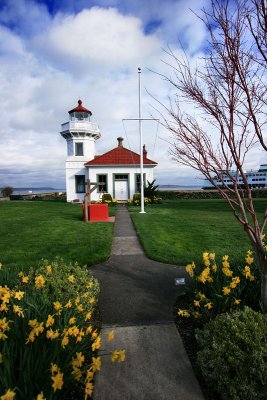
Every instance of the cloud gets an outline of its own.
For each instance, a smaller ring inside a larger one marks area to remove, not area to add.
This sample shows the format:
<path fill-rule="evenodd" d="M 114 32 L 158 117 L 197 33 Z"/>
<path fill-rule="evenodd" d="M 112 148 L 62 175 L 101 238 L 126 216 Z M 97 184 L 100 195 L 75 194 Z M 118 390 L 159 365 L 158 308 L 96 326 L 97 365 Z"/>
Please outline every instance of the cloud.
<path fill-rule="evenodd" d="M 162 44 L 160 40 L 152 35 L 145 35 L 143 32 L 142 22 L 136 17 L 122 15 L 115 8 L 103 9 L 97 7 L 83 10 L 75 15 L 66 15 L 58 14 L 54 19 L 52 25 L 47 32 L 45 32 L 32 39 L 32 45 L 37 54 L 41 57 L 45 57 L 58 68 L 70 71 L 77 75 L 77 72 L 82 73 L 87 75 L 100 69 L 103 71 L 113 71 L 119 73 L 124 70 L 131 69 L 138 63 L 142 63 L 154 55 L 160 49 Z"/>
<path fill-rule="evenodd" d="M 59 133 L 61 123 L 68 121 L 68 111 L 76 105 L 79 97 L 93 113 L 92 120 L 100 125 L 102 136 L 95 144 L 98 155 L 117 146 L 116 137 L 125 136 L 125 144 L 135 151 L 139 152 L 138 122 L 125 122 L 125 133 L 122 118 L 138 118 L 138 80 L 137 67 L 142 66 L 142 108 L 144 117 L 159 116 L 152 106 L 158 108 L 157 104 L 144 88 L 162 102 L 168 101 L 168 95 L 173 96 L 174 92 L 159 75 L 154 74 L 150 70 L 167 73 L 166 65 L 160 61 L 165 57 L 163 49 L 170 43 L 177 54 L 177 38 L 180 34 L 190 52 L 190 61 L 195 60 L 200 53 L 205 37 L 205 30 L 188 7 L 197 10 L 209 0 L 198 0 L 134 1 L 101 0 L 96 1 L 68 0 L 61 1 L 7 0 L 4 5 L 0 5 L 0 86 L 1 90 L 0 105 L 1 112 L 0 145 L 0 187 L 3 183 L 19 186 L 36 185 L 61 186 L 65 180 L 66 143 Z M 148 156 L 159 162 L 155 174 L 160 183 L 195 183 L 196 172 L 179 166 L 171 161 L 169 153 L 169 133 L 153 122 L 146 122 L 144 126 L 144 142 L 147 146 Z"/>

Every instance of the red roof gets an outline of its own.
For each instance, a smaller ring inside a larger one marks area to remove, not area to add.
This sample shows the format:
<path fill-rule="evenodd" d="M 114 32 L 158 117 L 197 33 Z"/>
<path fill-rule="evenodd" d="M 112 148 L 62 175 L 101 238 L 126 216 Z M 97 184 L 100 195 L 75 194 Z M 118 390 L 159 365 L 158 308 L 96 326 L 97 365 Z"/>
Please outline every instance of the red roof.
<path fill-rule="evenodd" d="M 115 148 L 103 154 L 104 155 L 97 156 L 92 160 L 84 164 L 87 166 L 110 165 L 140 165 L 140 155 L 128 149 L 121 146 Z M 144 158 L 144 165 L 157 165 L 157 162 L 151 160 L 145 157 Z"/>
<path fill-rule="evenodd" d="M 92 112 L 84 107 L 82 105 L 82 100 L 78 100 L 78 106 L 68 112 L 68 113 L 77 112 L 85 112 L 91 115 L 92 115 Z"/>

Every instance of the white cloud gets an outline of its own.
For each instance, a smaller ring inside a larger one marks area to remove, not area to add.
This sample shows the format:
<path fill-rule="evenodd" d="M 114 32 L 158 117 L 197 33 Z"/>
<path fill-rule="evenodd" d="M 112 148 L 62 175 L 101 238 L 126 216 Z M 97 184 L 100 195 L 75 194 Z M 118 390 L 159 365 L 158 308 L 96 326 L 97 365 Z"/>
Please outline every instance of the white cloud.
<path fill-rule="evenodd" d="M 197 8 L 208 1 L 198 2 L 197 0 L 134 2 L 125 1 L 123 9 L 120 1 L 111 1 L 115 8 L 85 8 L 75 13 L 68 7 L 68 13 L 61 11 L 51 17 L 46 7 L 32 0 L 9 0 L 6 7 L 0 11 L 0 86 L 1 90 L 0 105 L 1 114 L 0 143 L 0 186 L 10 183 L 14 186 L 37 185 L 62 185 L 65 179 L 65 169 L 66 146 L 65 141 L 59 134 L 60 124 L 68 120 L 68 110 L 75 106 L 78 98 L 82 99 L 85 106 L 92 110 L 93 114 L 92 120 L 100 125 L 102 136 L 96 145 L 98 155 L 116 146 L 116 138 L 124 135 L 126 147 L 128 137 L 130 146 L 133 151 L 139 151 L 138 122 L 125 122 L 127 138 L 123 129 L 121 118 L 134 118 L 138 116 L 138 80 L 137 67 L 142 66 L 143 99 L 143 117 L 158 116 L 150 104 L 159 107 L 146 92 L 145 88 L 161 101 L 166 101 L 168 94 L 174 93 L 160 77 L 147 69 L 168 73 L 165 66 L 161 61 L 164 56 L 163 48 L 170 44 L 175 48 L 177 35 L 182 34 L 186 38 L 187 46 L 196 58 L 196 51 L 204 40 L 205 31 L 188 8 Z M 168 151 L 170 135 L 160 126 L 156 143 L 155 140 L 157 129 L 156 123 L 144 123 L 144 142 L 147 146 L 148 156 L 160 162 L 154 173 L 161 183 L 196 183 L 195 178 L 198 174 L 172 162 Z M 155 29 L 147 30 L 148 25 L 151 21 Z M 103 0 L 102 5 L 109 6 L 111 2 Z M 158 20 L 159 24 L 153 23 Z"/>
<path fill-rule="evenodd" d="M 145 36 L 142 30 L 142 23 L 138 18 L 129 16 L 123 16 L 115 8 L 103 9 L 95 7 L 90 9 L 86 9 L 75 15 L 57 15 L 48 31 L 34 38 L 32 43 L 34 48 L 38 53 L 42 52 L 50 62 L 53 61 L 57 67 L 69 70 L 73 70 L 74 73 L 81 72 L 85 74 L 98 70 L 108 71 L 118 69 L 118 73 L 126 69 L 131 69 L 137 63 L 142 63 L 156 53 L 161 46 L 160 40 L 153 35 Z"/>

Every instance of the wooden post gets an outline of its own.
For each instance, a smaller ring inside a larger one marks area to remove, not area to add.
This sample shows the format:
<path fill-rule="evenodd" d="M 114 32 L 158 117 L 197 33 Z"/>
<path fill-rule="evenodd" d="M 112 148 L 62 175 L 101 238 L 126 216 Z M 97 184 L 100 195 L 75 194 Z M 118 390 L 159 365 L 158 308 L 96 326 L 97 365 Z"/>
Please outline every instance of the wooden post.
<path fill-rule="evenodd" d="M 90 204 L 90 181 L 88 178 L 86 185 L 86 193 L 84 199 L 85 200 L 84 203 L 85 211 L 84 209 L 85 213 L 85 222 L 88 222 L 88 204 Z M 89 202 L 87 201 L 89 200 Z M 89 199 L 88 198 L 89 196 Z"/>
<path fill-rule="evenodd" d="M 88 179 L 86 185 L 86 192 L 84 197 L 85 217 L 85 222 L 88 222 L 88 205 L 91 204 L 91 193 L 97 188 L 98 184 L 94 182 L 91 182 L 90 179 Z M 93 187 L 91 189 L 91 185 L 92 183 Z"/>

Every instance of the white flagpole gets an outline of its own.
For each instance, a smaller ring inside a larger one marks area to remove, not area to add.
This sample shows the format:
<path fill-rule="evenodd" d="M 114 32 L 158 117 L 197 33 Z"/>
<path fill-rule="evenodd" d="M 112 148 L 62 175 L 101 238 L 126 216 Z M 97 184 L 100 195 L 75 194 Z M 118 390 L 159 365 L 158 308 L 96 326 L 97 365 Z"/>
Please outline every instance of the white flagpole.
<path fill-rule="evenodd" d="M 140 179 L 141 199 L 141 209 L 140 213 L 145 213 L 144 208 L 144 189 L 143 170 L 143 141 L 142 126 L 142 122 L 141 103 L 141 69 L 139 66 L 138 70 L 139 80 L 139 124 L 140 144 Z"/>

